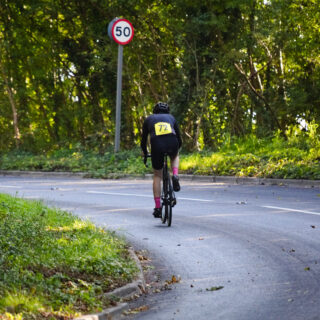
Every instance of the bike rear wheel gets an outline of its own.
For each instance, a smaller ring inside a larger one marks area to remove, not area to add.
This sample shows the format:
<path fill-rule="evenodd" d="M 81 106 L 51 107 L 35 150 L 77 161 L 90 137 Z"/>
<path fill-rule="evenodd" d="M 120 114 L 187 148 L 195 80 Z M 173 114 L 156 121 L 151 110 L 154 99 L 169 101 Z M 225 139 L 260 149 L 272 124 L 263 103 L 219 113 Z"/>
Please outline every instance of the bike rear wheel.
<path fill-rule="evenodd" d="M 166 211 L 167 209 L 167 223 L 168 227 L 170 227 L 172 222 L 172 216 L 173 198 L 173 190 L 172 183 L 170 179 L 170 177 L 168 177 L 168 205 Z"/>
<path fill-rule="evenodd" d="M 172 217 L 173 197 L 173 189 L 169 174 L 167 174 L 167 176 L 163 181 L 163 195 L 162 199 L 163 201 L 162 214 L 162 223 L 167 223 L 168 227 L 170 227 L 172 222 Z"/>
<path fill-rule="evenodd" d="M 162 174 L 163 174 L 162 193 L 161 197 L 162 199 L 162 214 L 161 219 L 163 224 L 167 222 L 168 227 L 170 227 L 172 222 L 172 207 L 175 205 L 176 201 L 174 195 L 173 188 L 168 169 L 167 160 L 167 155 L 165 155 L 163 171 Z"/>
<path fill-rule="evenodd" d="M 164 170 L 163 175 L 162 196 L 162 214 L 161 219 L 163 224 L 166 223 L 168 215 L 168 203 L 167 199 L 168 189 L 168 181 L 167 174 L 166 170 Z"/>

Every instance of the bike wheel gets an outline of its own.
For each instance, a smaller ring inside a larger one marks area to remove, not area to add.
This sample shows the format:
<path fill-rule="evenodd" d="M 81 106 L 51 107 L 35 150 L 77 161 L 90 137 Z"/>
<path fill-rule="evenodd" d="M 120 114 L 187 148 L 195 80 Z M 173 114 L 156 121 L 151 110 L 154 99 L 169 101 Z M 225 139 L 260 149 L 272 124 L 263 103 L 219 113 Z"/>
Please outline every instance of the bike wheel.
<path fill-rule="evenodd" d="M 168 227 L 170 227 L 172 222 L 172 208 L 173 190 L 172 184 L 169 176 L 168 178 L 168 186 L 167 209 L 167 223 Z"/>
<path fill-rule="evenodd" d="M 168 215 L 168 182 L 167 175 L 164 171 L 163 177 L 162 194 L 162 212 L 161 219 L 163 224 L 166 223 Z"/>
<path fill-rule="evenodd" d="M 168 216 L 167 211 L 167 206 L 165 205 L 163 205 L 162 208 L 161 220 L 163 224 L 166 223 L 167 219 L 167 214 Z"/>

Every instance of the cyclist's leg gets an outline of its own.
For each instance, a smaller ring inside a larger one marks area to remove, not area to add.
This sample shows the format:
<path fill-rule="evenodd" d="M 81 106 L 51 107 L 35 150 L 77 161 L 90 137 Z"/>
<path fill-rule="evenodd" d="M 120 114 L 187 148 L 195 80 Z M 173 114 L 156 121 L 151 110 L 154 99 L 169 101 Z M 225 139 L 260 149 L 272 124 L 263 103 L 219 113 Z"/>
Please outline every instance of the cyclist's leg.
<path fill-rule="evenodd" d="M 177 192 L 180 191 L 180 186 L 178 173 L 179 167 L 179 155 L 177 154 L 176 156 L 171 158 L 172 176 L 172 178 L 173 190 Z"/>
<path fill-rule="evenodd" d="M 158 144 L 154 143 L 152 144 L 151 145 L 151 150 L 152 164 L 154 172 L 153 177 L 153 191 L 155 204 L 155 208 L 153 213 L 154 217 L 161 217 L 161 185 L 162 175 L 163 159 L 163 155 L 160 150 Z"/>
<path fill-rule="evenodd" d="M 155 218 L 161 218 L 161 209 L 162 211 L 161 204 L 161 186 L 162 174 L 162 170 L 158 170 L 154 169 L 153 182 L 153 190 L 155 206 L 154 210 L 153 215 Z"/>
<path fill-rule="evenodd" d="M 162 173 L 162 169 L 158 170 L 154 169 L 153 182 L 153 189 L 154 199 L 160 199 L 161 195 L 161 187 Z M 160 206 L 159 204 L 158 206 L 156 202 L 156 208 L 159 208 Z"/>
<path fill-rule="evenodd" d="M 180 191 L 179 176 L 178 178 L 179 168 L 179 160 L 178 143 L 177 139 L 175 139 L 172 141 L 172 145 L 170 155 L 171 164 L 172 172 L 172 178 L 173 190 L 177 192 Z"/>
<path fill-rule="evenodd" d="M 179 154 L 175 155 L 177 156 L 172 156 L 171 158 L 171 162 L 172 174 L 174 175 L 178 175 L 179 167 Z"/>

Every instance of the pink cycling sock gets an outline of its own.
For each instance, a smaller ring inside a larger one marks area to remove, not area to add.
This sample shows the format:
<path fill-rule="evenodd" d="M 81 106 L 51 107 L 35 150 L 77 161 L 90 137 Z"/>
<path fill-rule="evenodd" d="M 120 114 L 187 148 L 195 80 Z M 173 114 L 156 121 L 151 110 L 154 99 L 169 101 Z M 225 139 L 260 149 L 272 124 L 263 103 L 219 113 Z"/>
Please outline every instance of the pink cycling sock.
<path fill-rule="evenodd" d="M 173 170 L 173 175 L 178 175 L 178 168 L 177 167 L 173 167 L 172 172 Z"/>
<path fill-rule="evenodd" d="M 160 208 L 161 207 L 160 198 L 161 197 L 156 197 L 154 198 L 155 202 L 155 208 Z"/>

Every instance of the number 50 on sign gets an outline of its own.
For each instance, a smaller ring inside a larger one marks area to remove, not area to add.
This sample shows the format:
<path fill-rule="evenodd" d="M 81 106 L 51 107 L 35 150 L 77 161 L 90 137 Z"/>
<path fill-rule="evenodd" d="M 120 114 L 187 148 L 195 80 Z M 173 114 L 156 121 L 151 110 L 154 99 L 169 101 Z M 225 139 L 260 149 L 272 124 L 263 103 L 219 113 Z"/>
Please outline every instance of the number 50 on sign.
<path fill-rule="evenodd" d="M 113 24 L 111 33 L 114 41 L 121 45 L 124 45 L 129 43 L 132 39 L 134 34 L 134 30 L 132 25 L 128 20 L 124 19 L 117 19 Z"/>

